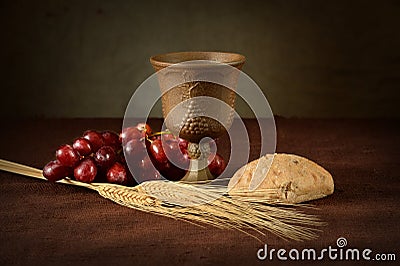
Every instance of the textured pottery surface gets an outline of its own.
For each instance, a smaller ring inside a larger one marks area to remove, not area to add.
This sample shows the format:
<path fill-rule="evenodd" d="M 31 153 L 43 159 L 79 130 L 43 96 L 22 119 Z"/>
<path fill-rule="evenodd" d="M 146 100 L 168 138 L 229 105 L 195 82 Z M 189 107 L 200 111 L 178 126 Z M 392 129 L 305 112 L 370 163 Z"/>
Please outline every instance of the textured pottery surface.
<path fill-rule="evenodd" d="M 237 83 L 238 71 L 227 71 L 229 67 L 222 68 L 211 64 L 205 64 L 198 66 L 184 66 L 171 69 L 167 69 L 158 73 L 162 95 L 163 116 L 167 127 L 173 133 L 191 142 L 197 143 L 204 137 L 216 138 L 222 134 L 230 127 L 233 118 L 236 94 L 231 88 Z M 182 52 L 153 56 L 150 60 L 155 70 L 157 71 L 175 64 L 195 60 L 206 60 L 229 65 L 241 69 L 245 60 L 244 56 L 238 54 L 214 52 Z M 224 84 L 233 84 L 230 89 L 220 84 L 204 81 L 197 81 L 204 79 L 208 75 L 220 75 Z M 226 103 L 230 108 L 219 108 L 214 104 L 207 102 L 207 98 L 198 96 L 212 97 Z M 184 81 L 191 80 L 169 88 L 169 81 L 178 78 Z M 179 115 L 168 115 L 181 103 Z M 210 109 L 219 119 L 209 118 Z"/>

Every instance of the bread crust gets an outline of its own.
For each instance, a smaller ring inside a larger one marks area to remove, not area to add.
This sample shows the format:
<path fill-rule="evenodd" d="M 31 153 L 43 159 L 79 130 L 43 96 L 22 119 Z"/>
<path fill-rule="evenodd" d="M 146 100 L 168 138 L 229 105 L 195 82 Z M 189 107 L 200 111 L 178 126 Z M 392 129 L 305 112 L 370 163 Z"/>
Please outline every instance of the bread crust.
<path fill-rule="evenodd" d="M 247 195 L 265 197 L 269 197 L 285 203 L 299 203 L 317 199 L 331 195 L 334 191 L 334 184 L 332 176 L 327 170 L 309 159 L 293 154 L 270 154 L 264 156 L 245 165 L 237 171 L 231 179 L 228 185 L 229 194 L 232 196 L 237 195 Z M 259 193 L 265 191 L 267 193 Z M 256 188 L 254 184 L 258 185 Z"/>

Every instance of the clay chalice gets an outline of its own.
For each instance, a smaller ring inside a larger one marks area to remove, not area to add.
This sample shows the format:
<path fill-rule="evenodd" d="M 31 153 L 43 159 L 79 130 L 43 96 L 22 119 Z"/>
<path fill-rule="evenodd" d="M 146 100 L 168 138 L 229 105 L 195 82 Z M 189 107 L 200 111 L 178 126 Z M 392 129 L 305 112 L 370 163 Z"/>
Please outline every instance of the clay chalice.
<path fill-rule="evenodd" d="M 220 52 L 180 52 L 157 55 L 150 58 L 151 63 L 157 74 L 162 95 L 162 107 L 165 125 L 174 135 L 189 141 L 188 152 L 190 160 L 189 169 L 182 181 L 191 182 L 207 181 L 213 179 L 207 165 L 207 160 L 210 154 L 210 140 L 216 139 L 227 131 L 232 123 L 236 96 L 234 90 L 236 86 L 240 71 L 245 61 L 245 57 L 239 54 Z"/>

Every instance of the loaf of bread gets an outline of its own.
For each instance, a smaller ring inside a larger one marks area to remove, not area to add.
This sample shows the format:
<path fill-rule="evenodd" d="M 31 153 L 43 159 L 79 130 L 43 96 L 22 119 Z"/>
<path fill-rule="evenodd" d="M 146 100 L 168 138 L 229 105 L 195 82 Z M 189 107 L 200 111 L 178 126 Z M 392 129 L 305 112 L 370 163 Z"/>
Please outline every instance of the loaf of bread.
<path fill-rule="evenodd" d="M 260 158 L 245 165 L 237 171 L 231 179 L 228 185 L 228 189 L 231 196 L 240 195 L 267 197 L 286 203 L 299 203 L 321 198 L 333 193 L 334 189 L 334 183 L 331 174 L 321 166 L 301 156 L 290 154 L 275 154 L 273 155 L 267 155 Z"/>

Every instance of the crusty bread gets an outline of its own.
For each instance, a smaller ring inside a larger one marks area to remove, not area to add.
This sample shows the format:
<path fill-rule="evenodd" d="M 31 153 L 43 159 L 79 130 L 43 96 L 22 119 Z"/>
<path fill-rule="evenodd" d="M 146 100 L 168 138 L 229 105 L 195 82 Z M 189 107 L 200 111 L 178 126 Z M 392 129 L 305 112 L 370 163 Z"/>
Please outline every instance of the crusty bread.
<path fill-rule="evenodd" d="M 267 155 L 260 158 L 247 164 L 238 170 L 231 179 L 228 186 L 230 196 L 239 195 L 266 196 L 283 202 L 292 203 L 296 203 L 308 201 L 324 197 L 333 193 L 334 189 L 334 183 L 331 174 L 321 166 L 301 156 L 290 154 L 276 154 L 272 155 Z M 272 193 L 259 193 L 263 191 L 272 191 Z"/>

